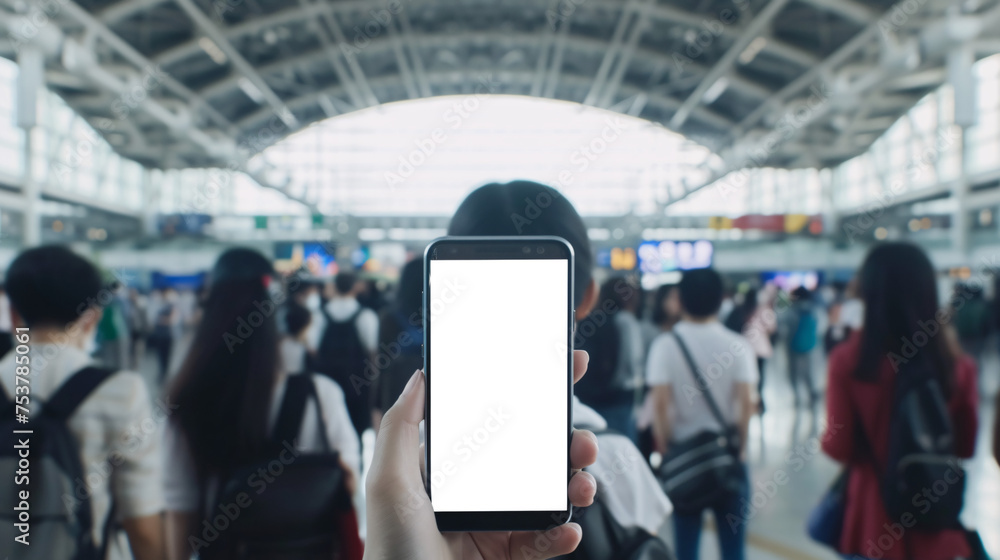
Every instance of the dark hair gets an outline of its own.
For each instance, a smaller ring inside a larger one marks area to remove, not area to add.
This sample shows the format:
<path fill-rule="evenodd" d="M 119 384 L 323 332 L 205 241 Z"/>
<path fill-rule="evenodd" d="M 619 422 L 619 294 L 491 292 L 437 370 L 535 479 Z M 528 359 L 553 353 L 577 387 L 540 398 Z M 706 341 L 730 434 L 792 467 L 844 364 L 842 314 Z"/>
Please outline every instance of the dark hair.
<path fill-rule="evenodd" d="M 6 279 L 6 289 L 11 305 L 28 327 L 45 326 L 64 327 L 80 318 L 88 309 L 102 305 L 99 300 L 104 286 L 99 271 L 91 262 L 63 246 L 51 245 L 24 250 L 10 265 Z"/>
<path fill-rule="evenodd" d="M 574 294 L 577 305 L 581 302 L 585 291 L 592 281 L 593 256 L 586 228 L 580 216 L 570 202 L 555 189 L 535 182 L 520 180 L 504 184 L 494 183 L 483 186 L 470 193 L 460 205 L 449 224 L 448 235 L 508 236 L 551 235 L 562 237 L 573 247 L 575 255 L 574 282 Z"/>
<path fill-rule="evenodd" d="M 664 284 L 659 287 L 655 294 L 652 312 L 652 322 L 656 325 L 662 325 L 675 318 L 668 317 L 667 313 L 664 309 L 664 304 L 671 292 L 678 288 L 677 284 Z"/>
<path fill-rule="evenodd" d="M 714 269 L 708 268 L 689 270 L 684 272 L 679 285 L 680 297 L 682 308 L 689 314 L 695 317 L 707 317 L 715 314 L 719 311 L 723 296 L 723 282 L 721 277 Z"/>
<path fill-rule="evenodd" d="M 340 295 L 345 295 L 351 292 L 357 283 L 357 277 L 355 274 L 348 272 L 340 272 L 335 277 L 334 282 L 336 290 Z"/>
<path fill-rule="evenodd" d="M 734 332 L 741 333 L 753 316 L 757 308 L 758 303 L 757 290 L 754 288 L 749 288 L 743 295 L 742 302 L 732 310 L 729 316 L 725 320 L 725 325 Z"/>
<path fill-rule="evenodd" d="M 854 377 L 860 381 L 877 382 L 881 365 L 889 353 L 903 354 L 901 347 L 904 340 L 911 340 L 917 332 L 925 332 L 922 325 L 938 323 L 936 316 L 939 310 L 937 287 L 934 269 L 926 254 L 915 245 L 901 242 L 892 242 L 876 246 L 868 254 L 860 270 L 860 295 L 865 305 L 859 357 Z M 953 370 L 956 358 L 940 325 L 936 336 L 928 336 L 928 343 L 920 349 L 920 353 L 929 363 L 938 376 L 942 387 L 949 395 L 953 385 Z"/>
<path fill-rule="evenodd" d="M 812 299 L 812 293 L 809 289 L 804 286 L 797 286 L 791 293 L 792 298 L 798 301 L 808 301 Z"/>
<path fill-rule="evenodd" d="M 175 420 L 186 436 L 202 487 L 207 477 L 259 459 L 266 453 L 269 439 L 268 419 L 274 390 L 280 373 L 278 349 L 279 334 L 275 313 L 279 301 L 272 300 L 267 288 L 274 271 L 266 258 L 256 251 L 240 248 L 228 250 L 220 256 L 213 270 L 210 290 L 204 306 L 203 316 L 171 392 L 178 407 Z"/>
<path fill-rule="evenodd" d="M 404 315 L 408 318 L 414 313 L 420 314 L 422 310 L 422 302 L 421 298 L 423 289 L 424 278 L 423 263 L 422 259 L 413 259 L 404 265 L 399 280 L 395 295 L 395 299 L 392 306 L 394 311 Z"/>
<path fill-rule="evenodd" d="M 297 336 L 303 332 L 309 325 L 312 319 L 311 311 L 295 301 L 289 301 L 286 309 L 285 320 L 286 331 L 293 336 Z"/>

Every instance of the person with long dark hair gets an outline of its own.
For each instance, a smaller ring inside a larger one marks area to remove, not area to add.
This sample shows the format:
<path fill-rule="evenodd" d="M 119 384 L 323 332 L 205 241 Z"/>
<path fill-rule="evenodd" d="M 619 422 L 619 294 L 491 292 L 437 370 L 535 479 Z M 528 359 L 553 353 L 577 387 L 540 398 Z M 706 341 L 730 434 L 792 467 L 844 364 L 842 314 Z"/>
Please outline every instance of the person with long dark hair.
<path fill-rule="evenodd" d="M 279 351 L 280 335 L 275 312 L 284 299 L 279 289 L 281 284 L 267 258 L 254 250 L 239 248 L 223 252 L 212 271 L 210 291 L 193 341 L 170 392 L 170 401 L 177 406 L 166 431 L 166 489 L 170 559 L 188 558 L 192 552 L 191 538 L 204 538 L 201 524 L 213 510 L 221 482 L 240 468 L 272 457 L 275 443 L 271 438 L 285 394 L 295 373 L 284 369 Z M 311 375 L 315 399 L 306 401 L 294 447 L 297 452 L 315 452 L 328 448 L 339 453 L 348 479 L 360 469 L 359 442 L 348 415 L 342 388 L 325 376 Z"/>
<path fill-rule="evenodd" d="M 756 357 L 758 369 L 758 413 L 763 414 L 765 410 L 763 395 L 763 387 L 766 361 L 772 357 L 773 351 L 771 336 L 777 329 L 776 313 L 767 305 L 763 305 L 759 303 L 757 288 L 749 288 L 743 295 L 742 301 L 730 314 L 726 321 L 726 326 L 735 332 L 742 334 L 750 343 Z"/>
<path fill-rule="evenodd" d="M 372 363 L 378 370 L 371 391 L 371 403 L 372 425 L 377 433 L 383 415 L 398 398 L 414 370 L 422 368 L 423 362 L 422 353 L 423 335 L 422 320 L 423 260 L 418 258 L 410 261 L 403 267 L 393 302 L 383 309 L 379 322 L 379 351 Z"/>
<path fill-rule="evenodd" d="M 906 367 L 911 363 L 924 363 L 932 370 L 945 398 L 952 425 L 955 454 L 961 457 L 972 457 L 977 429 L 977 396 L 975 363 L 961 352 L 948 329 L 946 313 L 940 310 L 934 269 L 924 251 L 908 243 L 887 243 L 871 249 L 860 271 L 859 290 L 865 309 L 863 327 L 834 349 L 830 356 L 827 395 L 827 424 L 821 447 L 832 458 L 849 466 L 845 511 L 838 551 L 853 558 L 883 558 L 889 560 L 939 560 L 970 557 L 964 532 L 958 529 L 927 532 L 906 529 L 890 535 L 886 529 L 902 522 L 889 517 L 881 497 L 881 470 L 888 461 L 895 386 L 899 377 L 915 371 Z"/>

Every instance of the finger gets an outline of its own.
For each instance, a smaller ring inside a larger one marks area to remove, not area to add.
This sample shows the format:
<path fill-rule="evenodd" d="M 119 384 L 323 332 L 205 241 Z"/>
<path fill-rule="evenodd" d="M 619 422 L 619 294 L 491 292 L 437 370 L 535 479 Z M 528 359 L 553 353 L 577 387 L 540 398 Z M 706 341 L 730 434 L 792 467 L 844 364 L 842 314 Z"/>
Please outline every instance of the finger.
<path fill-rule="evenodd" d="M 580 471 L 573 476 L 570 480 L 568 492 L 569 497 L 572 504 L 577 507 L 586 507 L 592 504 L 597 491 L 597 483 L 595 478 L 589 473 L 584 471 Z"/>
<path fill-rule="evenodd" d="M 573 430 L 570 452 L 571 466 L 574 469 L 580 469 L 591 465 L 596 461 L 598 452 L 598 444 L 596 436 L 588 430 Z"/>
<path fill-rule="evenodd" d="M 578 524 L 570 522 L 553 528 L 544 532 L 515 532 L 511 534 L 508 555 L 512 558 L 536 558 L 547 559 L 573 552 L 577 547 L 582 537 L 582 530 Z M 528 554 L 529 550 L 535 554 Z"/>
<path fill-rule="evenodd" d="M 583 350 L 574 350 L 573 355 L 573 369 L 574 383 L 579 382 L 586 372 L 589 362 L 589 354 Z"/>
<path fill-rule="evenodd" d="M 417 370 L 407 384 L 397 401 L 385 414 L 382 420 L 368 477 L 367 486 L 369 493 L 382 489 L 388 491 L 406 491 L 422 488 L 420 471 L 419 424 L 424 416 L 424 400 L 425 384 L 423 371 Z M 405 487 L 400 488 L 399 482 Z"/>

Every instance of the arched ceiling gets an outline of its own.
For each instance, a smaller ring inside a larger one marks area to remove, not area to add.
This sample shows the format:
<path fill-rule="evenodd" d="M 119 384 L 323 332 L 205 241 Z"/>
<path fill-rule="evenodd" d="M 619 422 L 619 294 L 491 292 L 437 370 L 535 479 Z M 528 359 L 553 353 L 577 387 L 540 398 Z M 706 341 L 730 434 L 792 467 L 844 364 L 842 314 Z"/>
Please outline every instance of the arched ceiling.
<path fill-rule="evenodd" d="M 11 46 L 0 44 L 0 55 L 17 58 L 13 45 L 37 43 L 47 53 L 47 84 L 93 124 L 121 154 L 153 167 L 239 166 L 246 156 L 315 121 L 383 103 L 433 96 L 489 92 L 557 98 L 611 109 L 657 122 L 711 148 L 733 163 L 752 154 L 752 164 L 792 167 L 833 165 L 860 153 L 914 103 L 945 80 L 946 56 L 961 39 L 980 56 L 996 51 L 1000 0 L 906 0 L 895 8 L 890 0 L 503 0 L 60 0 L 43 2 L 0 0 Z M 41 14 L 47 23 L 36 38 L 23 30 Z"/>

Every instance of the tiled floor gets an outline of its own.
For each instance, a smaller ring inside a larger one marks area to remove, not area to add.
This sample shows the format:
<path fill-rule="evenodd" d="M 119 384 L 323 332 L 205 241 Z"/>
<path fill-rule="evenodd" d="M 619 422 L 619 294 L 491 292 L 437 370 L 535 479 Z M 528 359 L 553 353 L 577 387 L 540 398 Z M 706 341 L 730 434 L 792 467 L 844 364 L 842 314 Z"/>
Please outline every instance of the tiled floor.
<path fill-rule="evenodd" d="M 792 410 L 792 396 L 780 351 L 769 365 L 764 395 L 769 407 L 763 421 L 754 420 L 751 426 L 750 459 L 752 484 L 757 485 L 772 479 L 779 468 L 787 472 L 788 480 L 766 499 L 758 498 L 759 508 L 749 520 L 748 559 L 753 560 L 832 560 L 838 558 L 832 552 L 810 541 L 804 530 L 806 517 L 839 471 L 839 466 L 818 451 L 818 437 L 811 431 L 812 421 L 809 412 Z M 994 413 L 992 404 L 1000 384 L 1000 360 L 993 350 L 985 358 L 981 400 L 979 441 L 975 458 L 967 463 L 968 476 L 966 504 L 963 520 L 969 527 L 977 527 L 991 555 L 1000 559 L 1000 469 L 990 455 L 990 437 Z M 709 526 L 703 535 L 701 558 L 718 559 L 718 552 L 714 530 Z M 370 458 L 374 439 L 370 433 L 364 439 L 366 465 Z M 816 373 L 821 385 L 825 378 L 822 360 L 817 356 Z M 152 380 L 153 363 L 148 358 L 143 369 Z M 669 522 L 662 531 L 671 543 Z M 186 344 L 176 344 L 176 352 L 179 356 Z M 798 459 L 789 459 L 790 452 L 803 460 L 800 468 Z"/>

